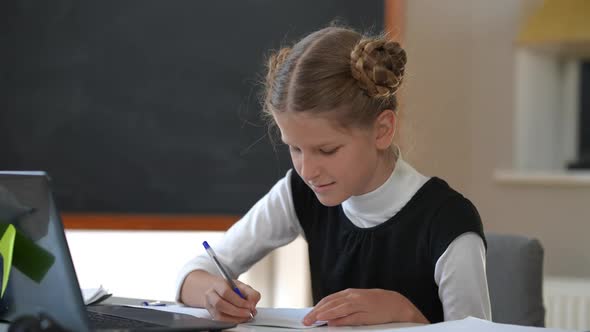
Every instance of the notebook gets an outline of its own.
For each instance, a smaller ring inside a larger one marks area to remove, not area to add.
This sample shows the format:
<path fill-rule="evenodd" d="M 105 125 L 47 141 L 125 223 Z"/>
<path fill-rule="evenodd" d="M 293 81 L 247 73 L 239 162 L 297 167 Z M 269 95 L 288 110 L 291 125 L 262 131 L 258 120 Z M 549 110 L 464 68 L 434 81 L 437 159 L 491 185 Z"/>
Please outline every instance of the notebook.
<path fill-rule="evenodd" d="M 71 331 L 200 331 L 219 330 L 234 327 L 235 324 L 194 317 L 182 314 L 165 312 L 157 312 L 148 309 L 106 305 L 85 306 L 70 254 L 61 220 L 53 199 L 47 174 L 43 172 L 13 172 L 1 171 L 0 176 L 0 257 L 2 261 L 2 291 L 0 301 L 0 320 L 11 322 L 25 315 L 30 315 L 47 317 L 62 327 Z"/>
<path fill-rule="evenodd" d="M 328 323 L 324 321 L 319 321 L 309 326 L 303 325 L 303 319 L 312 309 L 311 307 L 301 308 L 271 308 L 257 307 L 257 313 L 254 319 L 242 324 L 245 326 L 260 326 L 272 328 L 293 329 L 301 330 L 305 329 L 309 329 L 322 326 Z M 148 307 L 153 310 L 188 314 L 196 317 L 209 318 L 212 317 L 207 310 L 202 308 L 194 308 L 181 305 L 167 305 L 163 306 Z M 133 307 L 138 307 L 140 306 L 133 305 Z"/>

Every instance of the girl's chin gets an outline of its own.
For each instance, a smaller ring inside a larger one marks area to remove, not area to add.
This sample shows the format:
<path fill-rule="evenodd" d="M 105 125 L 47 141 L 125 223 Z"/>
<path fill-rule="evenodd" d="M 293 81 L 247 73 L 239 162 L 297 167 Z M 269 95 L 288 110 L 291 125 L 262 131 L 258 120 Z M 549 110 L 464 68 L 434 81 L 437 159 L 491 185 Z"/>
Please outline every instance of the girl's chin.
<path fill-rule="evenodd" d="M 346 198 L 336 197 L 332 195 L 324 195 L 316 193 L 316 196 L 320 203 L 325 206 L 330 207 L 336 206 L 342 203 L 345 199 Z"/>

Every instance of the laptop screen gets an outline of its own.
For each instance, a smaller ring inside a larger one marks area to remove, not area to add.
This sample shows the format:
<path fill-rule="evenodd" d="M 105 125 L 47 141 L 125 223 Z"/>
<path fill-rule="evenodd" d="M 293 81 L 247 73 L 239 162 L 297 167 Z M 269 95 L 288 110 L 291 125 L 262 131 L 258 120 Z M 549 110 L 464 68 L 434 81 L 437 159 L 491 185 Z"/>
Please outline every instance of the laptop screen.
<path fill-rule="evenodd" d="M 79 286 L 70 255 L 62 224 L 52 196 L 48 176 L 43 172 L 0 172 L 0 249 L 2 264 L 2 296 L 0 300 L 0 320 L 12 321 L 23 315 L 36 315 L 44 313 L 64 327 L 74 331 L 88 330 L 87 319 Z"/>

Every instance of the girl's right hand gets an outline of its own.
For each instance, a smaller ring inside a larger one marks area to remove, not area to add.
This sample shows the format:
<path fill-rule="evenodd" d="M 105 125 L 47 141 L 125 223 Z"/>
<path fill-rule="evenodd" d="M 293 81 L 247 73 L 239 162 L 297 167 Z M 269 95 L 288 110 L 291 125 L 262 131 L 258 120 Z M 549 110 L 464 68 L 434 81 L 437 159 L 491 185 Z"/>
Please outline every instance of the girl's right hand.
<path fill-rule="evenodd" d="M 248 285 L 234 279 L 234 281 L 246 299 L 241 298 L 229 285 L 225 279 L 218 277 L 210 284 L 210 288 L 205 293 L 205 307 L 214 320 L 226 321 L 236 323 L 242 323 L 251 319 L 251 314 L 256 316 L 256 305 L 261 297 L 260 293 Z"/>

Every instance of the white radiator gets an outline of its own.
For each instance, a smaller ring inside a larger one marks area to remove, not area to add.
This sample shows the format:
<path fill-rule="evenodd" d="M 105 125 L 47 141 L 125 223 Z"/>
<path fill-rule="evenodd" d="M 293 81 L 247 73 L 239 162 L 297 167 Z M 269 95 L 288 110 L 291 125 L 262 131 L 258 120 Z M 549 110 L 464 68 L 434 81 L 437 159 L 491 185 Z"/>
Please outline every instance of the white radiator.
<path fill-rule="evenodd" d="M 546 277 L 544 281 L 543 292 L 546 311 L 546 327 L 579 330 L 590 330 L 590 279 L 557 277 Z"/>

